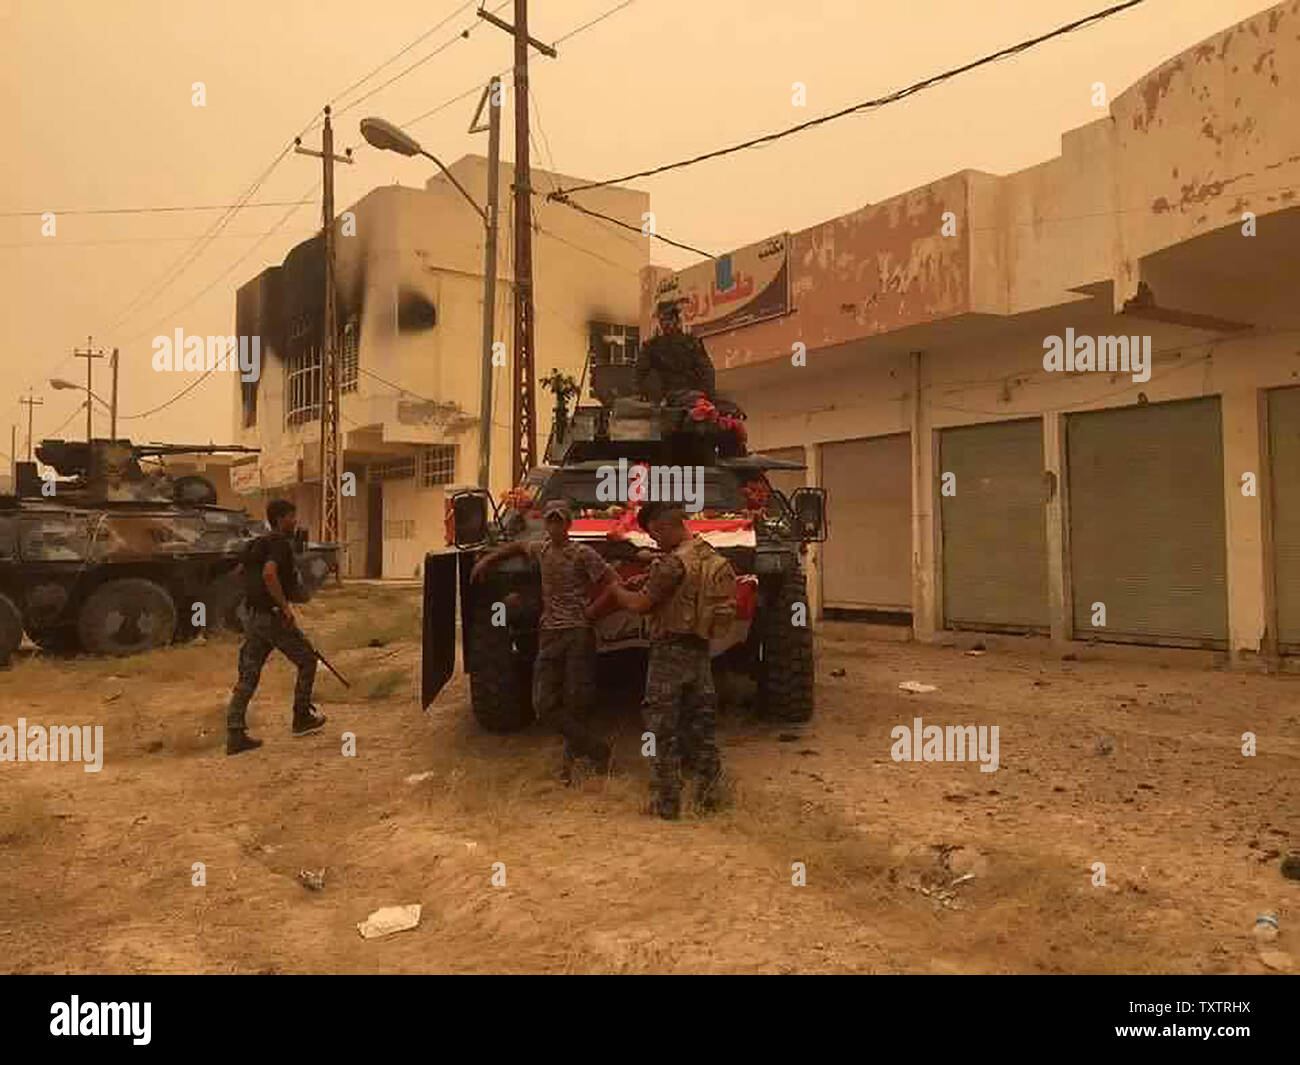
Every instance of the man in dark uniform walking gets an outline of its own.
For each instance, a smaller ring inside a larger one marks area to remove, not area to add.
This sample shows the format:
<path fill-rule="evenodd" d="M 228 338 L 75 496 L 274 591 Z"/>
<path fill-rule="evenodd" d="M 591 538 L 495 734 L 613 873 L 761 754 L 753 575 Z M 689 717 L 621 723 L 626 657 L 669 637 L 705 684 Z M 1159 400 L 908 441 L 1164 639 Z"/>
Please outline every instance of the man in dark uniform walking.
<path fill-rule="evenodd" d="M 639 349 L 635 370 L 636 390 L 645 398 L 664 398 L 671 402 L 677 394 L 694 391 L 703 393 L 706 398 L 712 399 L 715 391 L 715 372 L 714 367 L 701 341 L 683 331 L 680 307 L 676 301 L 664 300 L 657 305 L 657 312 L 660 332 Z M 658 377 L 657 389 L 653 388 L 652 374 Z"/>
<path fill-rule="evenodd" d="M 571 783 L 575 760 L 587 757 L 600 771 L 608 771 L 611 755 L 611 744 L 595 735 L 587 723 L 594 699 L 595 636 L 584 610 L 591 595 L 615 579 L 612 569 L 591 546 L 574 542 L 567 533 L 572 519 L 567 504 L 554 499 L 543 508 L 546 540 L 510 543 L 479 559 L 471 572 L 471 580 L 481 580 L 493 565 L 513 555 L 524 555 L 540 565 L 542 589 L 542 612 L 534 674 L 534 708 L 540 720 L 553 722 L 564 738 L 562 778 Z"/>
<path fill-rule="evenodd" d="M 302 599 L 300 582 L 293 554 L 292 538 L 296 527 L 296 508 L 288 500 L 276 499 L 267 504 L 267 523 L 272 532 L 253 542 L 243 563 L 247 617 L 245 625 L 246 636 L 239 653 L 237 679 L 227 713 L 227 755 L 233 755 L 260 747 L 263 741 L 247 736 L 246 709 L 257 687 L 264 664 L 273 650 L 281 650 L 297 668 L 291 731 L 297 737 L 322 728 L 326 717 L 316 714 L 311 703 L 317 656 L 298 627 L 291 603 Z"/>

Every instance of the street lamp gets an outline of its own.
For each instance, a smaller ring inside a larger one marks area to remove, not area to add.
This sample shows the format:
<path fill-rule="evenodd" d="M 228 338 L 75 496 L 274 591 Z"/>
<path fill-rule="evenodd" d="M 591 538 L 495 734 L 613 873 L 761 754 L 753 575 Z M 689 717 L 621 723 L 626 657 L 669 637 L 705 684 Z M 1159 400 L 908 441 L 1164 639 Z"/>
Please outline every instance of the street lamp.
<path fill-rule="evenodd" d="M 434 162 L 480 217 L 485 225 L 484 288 L 479 465 L 479 483 L 482 488 L 489 489 L 492 418 L 492 351 L 494 328 L 497 244 L 497 198 L 499 158 L 500 108 L 493 103 L 489 107 L 489 147 L 487 185 L 488 202 L 486 210 L 480 206 L 438 158 L 426 150 L 409 134 L 397 126 L 381 118 L 369 117 L 360 121 L 360 132 L 367 142 L 377 149 L 394 152 L 407 157 L 422 155 Z M 488 101 L 499 99 L 499 78 L 493 77 L 483 99 Z M 469 131 L 480 131 L 477 113 Z"/>
<path fill-rule="evenodd" d="M 88 391 L 84 385 L 76 384 L 65 379 L 54 378 L 48 382 L 52 388 L 58 390 L 65 390 L 70 389 L 84 392 Z M 112 410 L 111 404 L 104 400 L 92 391 L 90 395 L 107 409 Z"/>
<path fill-rule="evenodd" d="M 364 138 L 375 148 L 391 151 L 409 157 L 419 154 L 428 158 L 436 164 L 486 223 L 488 214 L 474 199 L 438 159 L 422 147 L 415 139 L 395 125 L 383 119 L 371 117 L 360 121 L 360 130 Z"/>

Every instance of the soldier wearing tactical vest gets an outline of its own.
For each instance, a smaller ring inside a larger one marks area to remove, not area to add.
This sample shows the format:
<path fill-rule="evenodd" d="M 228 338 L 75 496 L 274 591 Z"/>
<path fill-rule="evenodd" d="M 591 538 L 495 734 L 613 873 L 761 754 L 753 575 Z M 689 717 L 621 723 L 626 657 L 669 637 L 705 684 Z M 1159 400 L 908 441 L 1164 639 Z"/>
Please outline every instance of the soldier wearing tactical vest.
<path fill-rule="evenodd" d="M 652 790 L 651 811 L 669 820 L 679 817 L 681 788 L 676 761 L 679 754 L 696 782 L 695 800 L 700 809 L 715 809 L 719 798 L 721 763 L 715 740 L 716 695 L 711 674 L 710 640 L 724 635 L 735 617 L 735 576 L 728 562 L 702 539 L 686 530 L 680 504 L 650 501 L 639 510 L 638 521 L 664 552 L 638 592 L 616 584 L 612 593 L 620 606 L 634 613 L 650 615 L 651 646 L 643 707 L 645 727 L 655 738 L 655 752 L 651 760 Z"/>
<path fill-rule="evenodd" d="M 641 347 L 636 361 L 635 374 L 637 390 L 645 398 L 665 398 L 671 402 L 689 392 L 700 392 L 712 400 L 715 389 L 715 369 L 701 341 L 683 331 L 678 302 L 665 300 L 658 303 L 657 314 L 660 333 Z M 657 378 L 657 395 L 652 386 L 652 375 Z"/>

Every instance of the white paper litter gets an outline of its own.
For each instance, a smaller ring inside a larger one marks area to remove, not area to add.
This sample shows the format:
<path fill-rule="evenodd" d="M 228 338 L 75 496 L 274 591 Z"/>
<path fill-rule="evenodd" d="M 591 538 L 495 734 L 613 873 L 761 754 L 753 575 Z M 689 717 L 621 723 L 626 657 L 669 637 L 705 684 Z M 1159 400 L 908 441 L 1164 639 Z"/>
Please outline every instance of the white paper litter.
<path fill-rule="evenodd" d="M 412 774 L 405 777 L 405 783 L 409 785 L 413 785 L 434 777 L 434 771 L 428 771 L 420 773 Z"/>
<path fill-rule="evenodd" d="M 364 939 L 378 938 L 398 932 L 414 928 L 419 925 L 422 908 L 421 903 L 408 905 L 384 907 L 371 913 L 366 920 L 357 925 L 359 932 Z"/>
<path fill-rule="evenodd" d="M 936 686 L 913 681 L 906 681 L 898 685 L 899 689 L 913 693 L 929 693 L 937 690 Z"/>

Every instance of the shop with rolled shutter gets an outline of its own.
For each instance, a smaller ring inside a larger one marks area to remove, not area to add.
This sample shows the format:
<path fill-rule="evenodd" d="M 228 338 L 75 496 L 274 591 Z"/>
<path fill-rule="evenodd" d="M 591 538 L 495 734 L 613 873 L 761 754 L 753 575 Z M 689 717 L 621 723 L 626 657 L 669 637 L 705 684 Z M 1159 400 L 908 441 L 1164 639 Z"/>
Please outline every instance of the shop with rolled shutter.
<path fill-rule="evenodd" d="M 1300 654 L 1300 388 L 1271 389 L 1266 396 L 1269 445 L 1271 459 L 1272 523 L 1274 582 L 1279 650 L 1288 654 Z"/>
<path fill-rule="evenodd" d="M 909 434 L 898 434 L 880 437 L 831 442 L 821 445 L 821 484 L 827 490 L 829 535 L 822 553 L 823 604 L 825 608 L 911 614 L 911 458 Z"/>
<path fill-rule="evenodd" d="M 1065 433 L 1069 518 L 1069 550 L 1074 638 L 1222 649 L 1227 645 L 1227 617 L 1224 473 L 1220 402 L 1215 397 L 1065 415 Z M 1098 603 L 1104 605 L 1105 625 L 1093 625 Z"/>
<path fill-rule="evenodd" d="M 1028 632 L 1047 631 L 1050 626 L 1049 610 L 1042 422 L 1036 418 L 946 429 L 939 432 L 940 511 L 942 536 L 942 602 L 945 628 Z"/>

